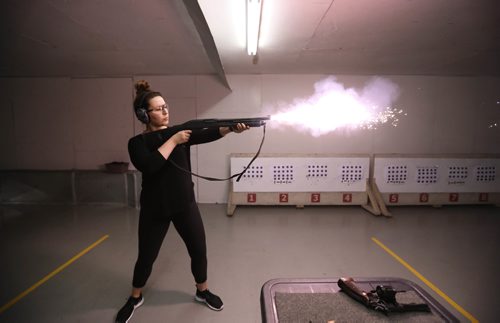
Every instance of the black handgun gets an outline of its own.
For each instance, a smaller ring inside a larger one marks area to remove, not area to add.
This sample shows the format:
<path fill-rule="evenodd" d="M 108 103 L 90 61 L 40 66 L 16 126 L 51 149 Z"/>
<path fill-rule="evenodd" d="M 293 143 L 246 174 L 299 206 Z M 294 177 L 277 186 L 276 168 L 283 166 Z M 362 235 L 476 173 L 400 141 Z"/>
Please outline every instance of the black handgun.
<path fill-rule="evenodd" d="M 394 290 L 391 285 L 378 285 L 375 290 L 368 292 L 362 290 L 355 284 L 354 279 L 349 277 L 350 278 L 340 278 L 337 283 L 341 290 L 354 299 L 369 308 L 378 311 L 380 311 L 387 315 L 394 312 L 432 312 L 427 303 L 418 304 L 414 303 L 406 304 L 402 304 L 398 303 L 395 296 L 398 291 Z"/>

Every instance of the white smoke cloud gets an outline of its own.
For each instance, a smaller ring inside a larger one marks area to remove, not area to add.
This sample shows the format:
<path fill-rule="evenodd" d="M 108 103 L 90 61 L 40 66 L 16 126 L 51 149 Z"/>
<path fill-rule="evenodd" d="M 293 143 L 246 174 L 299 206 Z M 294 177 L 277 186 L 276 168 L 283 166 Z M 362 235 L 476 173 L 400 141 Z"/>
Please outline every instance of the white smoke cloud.
<path fill-rule="evenodd" d="M 281 104 L 269 108 L 272 112 L 270 126 L 274 128 L 280 128 L 284 126 L 289 126 L 302 131 L 306 131 L 314 136 L 320 136 L 341 128 L 348 129 L 357 129 L 361 128 L 374 129 L 377 125 L 391 121 L 393 125 L 397 125 L 397 115 L 402 113 L 402 110 L 395 110 L 392 106 L 400 94 L 398 85 L 389 80 L 379 77 L 372 78 L 360 91 L 353 88 L 347 88 L 334 77 L 330 76 L 314 84 L 314 94 L 307 98 L 299 98 L 294 100 L 292 104 Z"/>

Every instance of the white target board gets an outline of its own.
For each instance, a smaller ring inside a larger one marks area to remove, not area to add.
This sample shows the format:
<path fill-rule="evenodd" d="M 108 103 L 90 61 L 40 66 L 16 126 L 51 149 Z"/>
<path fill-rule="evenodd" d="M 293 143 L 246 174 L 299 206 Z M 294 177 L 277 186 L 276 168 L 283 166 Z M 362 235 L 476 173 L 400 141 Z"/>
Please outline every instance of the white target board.
<path fill-rule="evenodd" d="M 445 192 L 500 192 L 500 159 L 496 158 L 422 158 L 402 157 L 398 158 L 386 157 L 374 157 L 374 175 L 379 191 L 383 193 L 397 192 L 408 193 L 413 193 L 426 192 L 430 193 Z"/>
<path fill-rule="evenodd" d="M 260 157 L 255 160 L 238 182 L 233 178 L 233 192 L 239 192 L 362 192 L 366 191 L 366 181 L 369 175 L 369 157 L 324 157 L 304 156 L 302 157 Z M 232 157 L 231 158 L 231 174 L 243 172 L 252 158 L 246 157 Z"/>

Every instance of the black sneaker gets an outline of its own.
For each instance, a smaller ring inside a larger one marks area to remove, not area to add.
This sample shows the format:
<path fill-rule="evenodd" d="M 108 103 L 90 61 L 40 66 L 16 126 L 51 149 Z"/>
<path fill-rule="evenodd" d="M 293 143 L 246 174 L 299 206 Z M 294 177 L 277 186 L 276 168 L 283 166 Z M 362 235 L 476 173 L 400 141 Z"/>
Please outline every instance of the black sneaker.
<path fill-rule="evenodd" d="M 139 298 L 135 298 L 131 296 L 129 298 L 125 304 L 119 311 L 116 318 L 116 323 L 128 323 L 133 314 L 136 308 L 140 307 L 143 304 L 144 300 L 142 293 Z"/>
<path fill-rule="evenodd" d="M 219 296 L 213 294 L 207 289 L 203 291 L 199 291 L 197 288 L 195 299 L 196 301 L 205 303 L 210 309 L 217 311 L 219 311 L 223 309 L 223 303 Z"/>

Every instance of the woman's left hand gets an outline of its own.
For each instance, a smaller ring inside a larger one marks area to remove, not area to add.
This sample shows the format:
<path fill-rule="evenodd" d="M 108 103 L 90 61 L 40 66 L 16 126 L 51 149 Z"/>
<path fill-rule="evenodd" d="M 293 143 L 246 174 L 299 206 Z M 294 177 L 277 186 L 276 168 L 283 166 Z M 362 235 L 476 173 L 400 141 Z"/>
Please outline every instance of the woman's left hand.
<path fill-rule="evenodd" d="M 238 123 L 235 127 L 231 127 L 231 130 L 236 133 L 240 133 L 246 130 L 248 130 L 251 128 L 243 123 Z"/>

